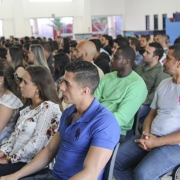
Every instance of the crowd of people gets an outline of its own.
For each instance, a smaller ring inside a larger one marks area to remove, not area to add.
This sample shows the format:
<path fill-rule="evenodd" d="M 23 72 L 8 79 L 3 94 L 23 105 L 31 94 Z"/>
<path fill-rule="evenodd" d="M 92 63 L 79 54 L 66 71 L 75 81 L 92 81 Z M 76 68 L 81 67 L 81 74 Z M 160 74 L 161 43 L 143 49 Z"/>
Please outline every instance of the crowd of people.
<path fill-rule="evenodd" d="M 114 169 L 114 177 L 118 180 L 158 180 L 164 174 L 176 167 L 180 162 L 178 157 L 180 140 L 180 115 L 179 111 L 180 103 L 180 36 L 175 40 L 174 45 L 170 45 L 169 36 L 165 34 L 157 34 L 152 37 L 148 35 L 129 37 L 118 36 L 114 39 L 108 35 L 102 35 L 96 38 L 77 41 L 58 36 L 55 40 L 37 37 L 26 37 L 19 39 L 12 36 L 8 39 L 1 37 L 0 42 L 0 161 L 0 180 L 15 180 L 19 179 L 30 180 L 37 179 L 66 180 L 103 179 L 103 173 L 117 143 L 120 142 Z M 134 123 L 134 116 L 139 111 L 139 131 L 141 135 L 133 136 L 132 128 Z M 56 161 L 52 170 L 45 168 L 55 157 Z"/>

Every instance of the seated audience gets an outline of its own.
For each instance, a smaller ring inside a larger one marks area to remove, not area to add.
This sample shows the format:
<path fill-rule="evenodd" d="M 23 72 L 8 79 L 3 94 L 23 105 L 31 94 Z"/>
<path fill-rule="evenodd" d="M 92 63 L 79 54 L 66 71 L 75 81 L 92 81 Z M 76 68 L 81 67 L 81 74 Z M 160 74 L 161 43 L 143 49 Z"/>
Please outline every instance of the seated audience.
<path fill-rule="evenodd" d="M 141 35 L 140 40 L 140 47 L 139 52 L 142 56 L 144 54 L 146 46 L 148 45 L 148 41 L 150 40 L 149 36 L 145 35 Z"/>
<path fill-rule="evenodd" d="M 112 49 L 111 51 L 112 48 L 110 44 L 110 39 L 108 35 L 102 35 L 101 40 L 101 44 L 104 50 L 108 52 L 111 57 L 112 54 Z M 113 44 L 112 45 L 113 47 Z"/>
<path fill-rule="evenodd" d="M 70 46 L 70 54 L 69 52 L 70 59 L 71 61 L 76 60 L 74 54 L 75 48 L 76 50 L 77 42 L 75 41 L 71 41 Z"/>
<path fill-rule="evenodd" d="M 21 101 L 18 97 L 20 96 L 18 91 L 17 90 L 17 86 L 14 80 L 14 75 L 13 75 L 15 72 L 13 68 L 6 60 L 2 59 L 0 59 L 0 123 L 0 144 L 3 144 L 9 137 L 13 131 L 14 129 L 18 114 L 19 114 L 19 108 L 23 106 L 22 102 Z"/>
<path fill-rule="evenodd" d="M 0 146 L 0 164 L 2 165 L 0 168 L 0 176 L 7 175 L 15 172 L 20 169 L 33 159 L 37 153 L 43 149 L 47 144 L 55 133 L 58 127 L 60 119 L 61 113 L 59 106 L 59 100 L 55 89 L 54 82 L 49 72 L 46 67 L 40 66 L 28 66 L 23 76 L 23 79 L 20 85 L 20 91 L 23 97 L 27 99 L 27 103 L 29 106 L 20 111 L 20 115 L 17 121 L 14 131 L 6 142 Z"/>
<path fill-rule="evenodd" d="M 101 43 L 99 39 L 91 39 L 90 41 L 94 43 L 96 47 L 96 51 L 95 55 L 93 59 L 94 60 L 94 64 L 96 64 L 103 72 L 105 74 L 110 72 L 110 68 L 109 64 L 110 60 L 108 55 L 105 53 L 104 52 L 100 53 Z"/>
<path fill-rule="evenodd" d="M 49 71 L 49 69 L 46 58 L 45 56 L 43 47 L 39 44 L 32 44 L 34 45 L 30 45 L 28 56 L 28 63 L 34 65 L 40 65 L 46 67 Z"/>
<path fill-rule="evenodd" d="M 128 46 L 123 46 L 125 47 L 118 48 L 114 55 L 114 56 L 111 62 L 111 68 L 113 72 L 106 74 L 102 79 L 98 87 L 95 92 L 95 96 L 99 101 L 101 103 L 111 111 L 114 115 L 122 131 L 121 134 L 121 141 L 124 141 L 127 131 L 132 129 L 135 114 L 138 110 L 141 105 L 145 100 L 147 95 L 147 89 L 145 84 L 142 78 L 136 73 L 132 70 L 132 66 L 134 62 L 135 57 L 135 53 L 133 49 Z"/>
<path fill-rule="evenodd" d="M 56 156 L 56 162 L 51 173 L 34 177 L 33 179 L 37 179 L 41 180 L 48 179 L 56 179 L 60 180 L 67 179 L 76 179 L 78 180 L 83 179 L 102 180 L 105 166 L 111 156 L 115 146 L 118 143 L 120 134 L 120 129 L 117 122 L 112 113 L 99 103 L 97 99 L 94 98 L 94 92 L 99 82 L 99 77 L 97 69 L 92 63 L 84 61 L 73 61 L 67 65 L 63 84 L 62 82 L 61 88 L 65 102 L 74 104 L 64 111 L 61 118 L 59 130 L 48 145 L 27 165 L 17 172 L 9 176 L 1 177 L 1 179 L 5 179 L 16 180 L 33 173 L 43 168 Z"/>
<path fill-rule="evenodd" d="M 174 169 L 178 165 L 180 164 L 180 145 L 180 115 L 179 111 L 180 103 L 180 75 L 180 45 L 175 45 L 170 47 L 166 58 L 163 63 L 164 63 L 164 70 L 173 76 L 166 79 L 161 82 L 158 87 L 155 93 L 150 112 L 145 120 L 143 127 L 143 135 L 135 136 L 131 139 L 120 146 L 117 154 L 114 173 L 116 180 L 151 180 L 160 179 L 161 176 Z"/>

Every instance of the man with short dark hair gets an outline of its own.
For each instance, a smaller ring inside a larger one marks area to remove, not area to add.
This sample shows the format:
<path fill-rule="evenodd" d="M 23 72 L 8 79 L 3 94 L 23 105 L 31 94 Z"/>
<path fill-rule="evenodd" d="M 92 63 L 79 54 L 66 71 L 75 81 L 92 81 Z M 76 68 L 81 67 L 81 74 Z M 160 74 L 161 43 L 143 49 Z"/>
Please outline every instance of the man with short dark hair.
<path fill-rule="evenodd" d="M 112 53 L 111 46 L 109 45 L 110 41 L 109 43 L 110 40 L 108 35 L 102 35 L 101 39 L 101 43 L 104 50 L 108 52 L 111 57 Z"/>
<path fill-rule="evenodd" d="M 138 66 L 143 64 L 144 63 L 143 60 L 143 56 L 139 53 L 140 43 L 138 39 L 134 37 L 132 37 L 129 39 L 129 43 L 130 45 L 134 50 L 136 54 L 135 61 Z"/>
<path fill-rule="evenodd" d="M 156 90 L 154 98 L 151 104 L 151 108 L 150 112 L 145 120 L 143 127 L 143 131 L 142 135 L 132 137 L 131 139 L 120 146 L 116 157 L 116 161 L 115 165 L 114 174 L 116 180 L 158 180 L 163 175 L 174 169 L 178 165 L 180 164 L 180 113 L 179 114 L 180 105 L 180 45 L 175 45 L 170 47 L 166 58 L 163 63 L 164 63 L 164 71 L 172 75 L 172 77 L 165 79 L 161 82 Z"/>
<path fill-rule="evenodd" d="M 44 42 L 40 44 L 43 46 L 45 55 L 47 62 L 49 68 L 51 72 L 51 74 L 54 74 L 54 70 L 52 65 L 53 61 L 53 56 L 50 43 L 48 42 Z"/>
<path fill-rule="evenodd" d="M 105 74 L 110 72 L 110 68 L 109 64 L 110 60 L 108 55 L 105 53 L 104 52 L 100 53 L 101 43 L 99 39 L 91 39 L 90 41 L 94 43 L 96 47 L 96 53 L 93 59 L 94 62 L 103 72 Z"/>
<path fill-rule="evenodd" d="M 33 173 L 43 168 L 56 156 L 56 162 L 52 171 L 52 175 L 42 175 L 36 178 L 39 180 L 49 179 L 58 180 L 70 179 L 71 180 L 96 180 L 94 179 L 102 180 L 105 166 L 111 156 L 115 146 L 119 142 L 120 131 L 118 124 L 112 113 L 99 103 L 97 99 L 94 98 L 94 92 L 99 82 L 99 77 L 97 69 L 92 63 L 84 61 L 73 61 L 67 65 L 64 77 L 64 81 L 61 86 L 64 102 L 74 104 L 64 111 L 61 117 L 60 126 L 58 131 L 48 145 L 28 164 L 19 171 L 9 176 L 1 177 L 0 179 L 4 179 L 8 178 L 12 180 L 16 180 Z"/>
<path fill-rule="evenodd" d="M 95 93 L 95 97 L 114 114 L 122 131 L 121 133 L 122 137 L 121 141 L 123 141 L 126 135 L 127 131 L 131 129 L 134 121 L 134 116 L 137 111 L 141 105 L 145 100 L 147 95 L 147 91 L 146 86 L 143 80 L 136 72 L 132 71 L 132 65 L 134 64 L 135 54 L 134 50 L 129 46 L 124 46 L 123 48 L 118 48 L 114 55 L 113 59 L 111 61 L 111 69 L 113 72 L 106 74 L 102 79 Z"/>
<path fill-rule="evenodd" d="M 169 77 L 169 75 L 163 72 L 163 68 L 159 61 L 163 55 L 163 48 L 159 43 L 155 42 L 151 43 L 146 47 L 146 50 L 143 55 L 144 59 L 143 58 L 144 64 L 138 67 L 137 67 L 135 71 L 142 77 L 145 82 L 147 87 L 148 93 L 147 97 L 145 101 L 141 107 L 140 114 L 140 122 L 143 123 L 150 110 L 150 104 L 151 104 L 154 97 L 154 94 L 160 82 L 164 79 Z"/>
<path fill-rule="evenodd" d="M 74 52 L 78 43 L 74 40 L 72 40 L 70 44 L 70 49 L 69 50 L 70 54 L 69 52 L 70 60 L 72 61 L 76 60 L 75 55 L 74 57 Z"/>
<path fill-rule="evenodd" d="M 149 39 L 150 41 L 149 36 L 145 35 L 141 35 L 140 42 L 140 47 L 139 52 L 142 56 L 145 51 L 146 45 L 147 47 L 148 43 Z"/>

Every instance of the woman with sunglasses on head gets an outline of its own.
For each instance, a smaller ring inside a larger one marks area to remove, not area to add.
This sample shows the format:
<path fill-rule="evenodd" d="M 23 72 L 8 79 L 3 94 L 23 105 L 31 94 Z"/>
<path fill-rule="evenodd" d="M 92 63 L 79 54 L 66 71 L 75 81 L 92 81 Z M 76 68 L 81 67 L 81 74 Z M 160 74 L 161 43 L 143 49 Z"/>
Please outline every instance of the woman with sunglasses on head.
<path fill-rule="evenodd" d="M 0 147 L 0 165 L 2 165 L 0 168 L 0 176 L 7 175 L 16 172 L 29 162 L 30 162 L 35 155 L 41 150 L 45 147 L 55 133 L 58 128 L 59 123 L 61 115 L 59 104 L 60 104 L 59 99 L 56 92 L 53 79 L 49 71 L 46 67 L 40 66 L 28 66 L 23 76 L 23 79 L 20 85 L 20 91 L 23 97 L 27 99 L 29 105 L 20 111 L 20 115 L 15 126 L 15 131 L 11 135 L 7 142 Z"/>
<path fill-rule="evenodd" d="M 14 130 L 15 122 L 16 124 L 17 117 L 19 113 L 19 108 L 23 106 L 23 105 L 20 99 L 19 98 L 20 96 L 18 91 L 17 90 L 17 85 L 14 80 L 14 75 L 13 75 L 15 72 L 12 66 L 4 59 L 0 59 L 0 144 L 3 144 L 9 137 Z"/>
<path fill-rule="evenodd" d="M 17 78 L 16 81 L 19 85 L 20 81 L 19 83 L 18 80 L 21 81 L 23 75 L 25 70 L 24 68 L 23 57 L 23 50 L 19 47 L 13 46 L 12 48 L 11 46 L 7 52 L 7 56 L 6 54 L 7 61 L 11 63 L 15 70 L 15 74 L 16 72 L 15 77 Z"/>

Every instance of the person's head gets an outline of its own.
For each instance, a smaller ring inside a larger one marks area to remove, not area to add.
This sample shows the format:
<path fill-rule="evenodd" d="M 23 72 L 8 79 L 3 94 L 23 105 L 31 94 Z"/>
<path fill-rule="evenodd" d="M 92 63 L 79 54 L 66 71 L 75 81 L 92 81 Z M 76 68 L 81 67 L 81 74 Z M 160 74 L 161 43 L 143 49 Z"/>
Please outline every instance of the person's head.
<path fill-rule="evenodd" d="M 175 76 L 180 73 L 180 44 L 176 44 L 174 45 L 169 47 L 169 49 L 168 53 L 166 57 L 163 61 L 163 63 L 164 71 L 172 75 L 176 75 Z"/>
<path fill-rule="evenodd" d="M 111 61 L 111 69 L 114 71 L 119 71 L 123 72 L 127 69 L 132 70 L 132 66 L 134 65 L 135 55 L 135 53 L 133 49 L 129 46 L 125 46 L 118 48 L 115 53 Z"/>
<path fill-rule="evenodd" d="M 104 47 L 108 45 L 109 45 L 109 39 L 108 35 L 102 35 L 101 40 L 101 45 Z"/>
<path fill-rule="evenodd" d="M 134 38 L 138 39 L 139 41 L 139 35 L 138 34 L 134 34 Z"/>
<path fill-rule="evenodd" d="M 129 46 L 129 42 L 127 38 L 121 37 L 122 38 L 117 38 L 116 41 L 118 45 L 118 47 Z"/>
<path fill-rule="evenodd" d="M 89 41 L 93 42 L 96 47 L 96 51 L 99 52 L 100 52 L 101 47 L 101 43 L 99 39 L 92 39 Z"/>
<path fill-rule="evenodd" d="M 145 49 L 148 44 L 149 39 L 147 35 L 141 35 L 140 42 L 140 47 Z"/>
<path fill-rule="evenodd" d="M 44 49 L 44 53 L 47 60 L 48 58 L 52 52 L 52 48 L 50 44 L 50 42 L 44 42 L 40 44 L 43 46 Z"/>
<path fill-rule="evenodd" d="M 114 39 L 113 44 L 113 48 L 110 50 L 112 50 L 112 54 L 114 54 L 119 47 L 117 39 Z"/>
<path fill-rule="evenodd" d="M 65 53 L 68 53 L 69 54 L 70 40 L 69 38 L 63 38 L 61 43 L 63 43 L 61 45 L 63 49 L 64 54 Z"/>
<path fill-rule="evenodd" d="M 57 41 L 52 41 L 53 47 L 54 45 L 54 50 L 58 50 L 59 48 Z"/>
<path fill-rule="evenodd" d="M 77 45 L 76 50 L 74 53 L 76 60 L 82 60 L 82 59 L 86 61 L 92 62 L 94 57 L 96 53 L 96 48 L 93 42 L 89 41 L 83 41 L 81 42 Z"/>
<path fill-rule="evenodd" d="M 40 65 L 44 66 L 49 69 L 47 63 L 46 57 L 45 56 L 43 47 L 39 44 L 33 44 L 35 45 L 30 45 L 28 56 L 28 63 L 31 64 L 36 65 Z"/>
<path fill-rule="evenodd" d="M 11 63 L 15 69 L 19 66 L 23 66 L 23 50 L 21 48 L 14 46 L 12 48 L 11 46 L 7 52 L 7 53 L 6 57 L 7 61 Z"/>
<path fill-rule="evenodd" d="M 155 41 L 161 44 L 163 48 L 167 47 L 167 44 L 168 40 L 167 35 L 163 34 L 160 34 L 156 36 Z"/>
<path fill-rule="evenodd" d="M 7 51 L 7 49 L 2 47 L 0 47 L 0 58 L 6 59 Z"/>
<path fill-rule="evenodd" d="M 67 54 L 62 52 L 61 53 L 57 53 L 54 57 L 54 61 L 53 65 L 54 69 L 54 78 L 58 79 L 59 78 L 63 76 L 65 72 L 65 67 L 70 61 L 70 60 Z"/>
<path fill-rule="evenodd" d="M 97 87 L 99 83 L 99 76 L 97 68 L 91 63 L 86 61 L 81 61 L 77 60 L 79 61 L 73 61 L 66 65 L 65 72 L 64 81 L 61 85 L 60 88 L 63 94 L 64 101 L 67 103 L 71 103 L 76 105 L 78 103 L 88 100 L 88 98 L 92 98 L 95 90 Z"/>
<path fill-rule="evenodd" d="M 31 99 L 39 98 L 44 101 L 48 101 L 49 100 L 55 103 L 59 104 L 59 99 L 56 92 L 54 84 L 54 81 L 51 75 L 49 70 L 46 67 L 42 66 L 28 66 L 25 71 L 24 76 L 23 74 L 23 79 L 20 85 L 20 91 L 22 95 L 22 97 L 33 100 Z"/>
<path fill-rule="evenodd" d="M 52 42 L 52 38 L 48 38 L 49 43 L 51 40 Z"/>
<path fill-rule="evenodd" d="M 164 51 L 163 48 L 160 43 L 154 42 L 153 43 L 149 43 L 149 44 L 146 48 L 145 52 L 144 52 L 143 56 L 144 60 L 143 58 L 144 63 L 146 63 L 148 65 L 153 66 L 157 64 L 163 55 Z"/>
<path fill-rule="evenodd" d="M 70 46 L 70 51 L 69 49 L 70 53 L 69 53 L 71 61 L 76 60 L 76 59 L 74 55 L 74 51 L 76 50 L 77 43 L 74 39 L 74 41 L 71 41 Z"/>
<path fill-rule="evenodd" d="M 31 44 L 40 44 L 38 39 L 32 39 Z"/>
<path fill-rule="evenodd" d="M 175 45 L 176 44 L 180 44 L 180 37 L 179 37 L 175 39 L 174 44 Z"/>
<path fill-rule="evenodd" d="M 18 89 L 17 91 L 18 88 L 16 83 L 14 77 L 15 70 L 14 69 L 9 62 L 6 62 L 8 61 L 4 59 L 0 59 L 0 86 L 1 90 L 3 89 L 7 90 L 6 89 L 10 91 L 16 95 L 17 97 L 21 97 L 19 95 Z"/>
<path fill-rule="evenodd" d="M 129 41 L 130 46 L 134 49 L 135 53 L 137 51 L 139 51 L 140 46 L 140 42 L 137 38 L 133 37 L 132 36 L 129 40 Z"/>
<path fill-rule="evenodd" d="M 29 42 L 30 40 L 31 39 L 27 36 L 24 37 L 25 42 Z"/>

